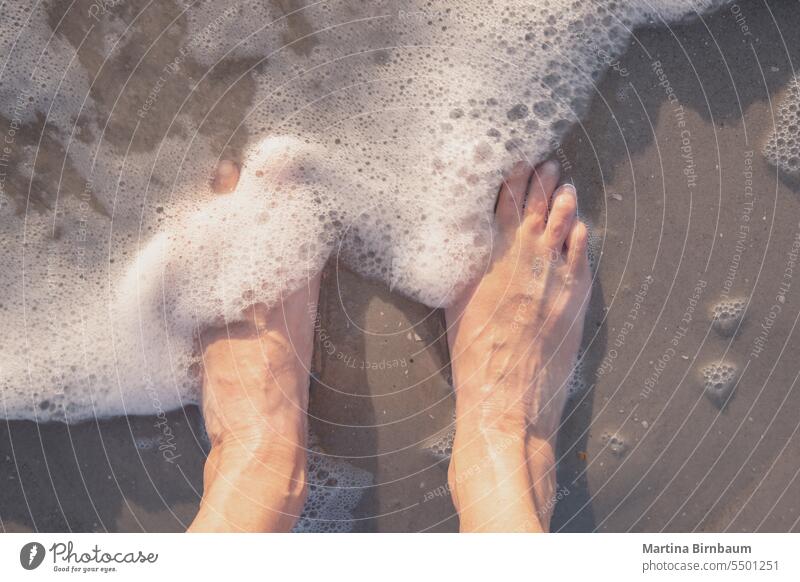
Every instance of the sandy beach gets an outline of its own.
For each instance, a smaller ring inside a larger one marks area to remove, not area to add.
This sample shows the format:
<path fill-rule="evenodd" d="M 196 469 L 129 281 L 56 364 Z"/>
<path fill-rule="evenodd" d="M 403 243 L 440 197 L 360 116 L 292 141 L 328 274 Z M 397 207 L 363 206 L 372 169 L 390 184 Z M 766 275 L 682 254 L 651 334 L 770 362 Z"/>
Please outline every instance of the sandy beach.
<path fill-rule="evenodd" d="M 798 384 L 800 281 L 795 264 L 800 225 L 800 184 L 770 165 L 762 153 L 800 51 L 800 12 L 795 1 L 751 1 L 734 4 L 686 24 L 639 29 L 626 52 L 598 83 L 589 114 L 552 153 L 578 190 L 580 214 L 592 227 L 596 276 L 584 334 L 580 384 L 568 405 L 559 436 L 559 480 L 552 530 L 573 532 L 800 531 L 800 388 Z M 387 532 L 458 531 L 458 520 L 447 490 L 447 458 L 430 450 L 431 442 L 446 443 L 454 407 L 442 313 L 392 293 L 386 286 L 356 276 L 333 258 L 323 277 L 311 391 L 311 428 L 325 452 L 371 473 L 374 485 L 365 489 L 355 512 L 354 530 Z M 202 469 L 208 447 L 198 407 L 73 425 L 10 421 L 0 427 L 0 527 L 4 531 L 181 531 L 193 520 L 202 492 Z M 57 142 L 44 139 L 36 173 L 37 193 L 81 181 L 68 165 L 63 177 Z M 133 104 L 142 102 L 151 83 L 138 82 L 121 94 L 132 106 L 112 118 L 109 139 L 128 144 L 137 120 Z M 191 117 L 199 121 L 239 71 L 234 66 L 204 83 L 209 87 L 189 107 Z M 149 11 L 136 32 L 137 42 L 149 44 L 176 9 L 166 2 Z M 235 120 L 218 117 L 202 127 L 205 135 L 234 136 L 227 154 L 238 160 L 247 137 L 235 133 Z M 109 68 L 94 94 L 98 101 L 130 73 L 136 54 Z M 745 306 L 732 328 L 713 324 L 714 307 L 738 301 Z M 147 148 L 159 125 L 155 118 L 135 132 L 133 148 Z M 192 81 L 182 78 L 167 85 L 165 102 L 181 102 Z M 233 110 L 247 104 L 251 88 L 242 82 L 224 98 Z M 78 39 L 88 32 L 87 20 L 69 16 L 62 30 Z M 164 68 L 157 58 L 143 61 L 135 74 L 140 81 Z M 92 44 L 103 40 L 90 34 L 81 55 L 89 68 L 98 66 Z M 181 43 L 178 33 L 158 41 L 165 55 Z M 728 365 L 716 394 L 703 383 Z M 28 189 L 23 177 L 11 176 L 7 186 Z M 168 105 L 151 114 L 172 118 Z M 11 123 L 0 118 L 0 133 Z"/>

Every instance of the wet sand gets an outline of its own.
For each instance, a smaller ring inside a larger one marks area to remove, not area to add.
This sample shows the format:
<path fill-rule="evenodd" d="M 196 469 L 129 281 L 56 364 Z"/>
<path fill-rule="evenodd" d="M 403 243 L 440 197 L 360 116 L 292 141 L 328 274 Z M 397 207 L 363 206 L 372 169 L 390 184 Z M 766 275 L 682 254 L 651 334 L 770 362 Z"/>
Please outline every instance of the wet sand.
<path fill-rule="evenodd" d="M 800 312 L 800 280 L 791 281 L 783 302 L 778 302 L 794 237 L 800 232 L 800 188 L 764 161 L 760 147 L 773 126 L 779 93 L 791 79 L 793 62 L 800 54 L 800 16 L 793 1 L 744 2 L 687 25 L 639 30 L 627 52 L 599 83 L 590 114 L 555 153 L 579 191 L 581 212 L 599 238 L 596 282 L 584 337 L 586 389 L 569 404 L 559 438 L 559 497 L 552 528 L 559 531 L 800 531 L 800 388 L 795 389 L 800 345 L 794 332 Z M 333 263 L 327 271 L 322 293 L 311 402 L 312 427 L 326 450 L 372 472 L 376 483 L 360 502 L 355 529 L 362 531 L 457 531 L 458 523 L 447 495 L 436 494 L 446 485 L 447 461 L 435 458 L 421 445 L 452 424 L 453 399 L 441 313 L 399 297 Z M 5 531 L 181 531 L 193 517 L 202 489 L 202 464 L 207 451 L 199 411 L 193 407 L 156 417 L 123 418 L 72 426 L 9 422 L 0 431 L 0 524 Z M 703 394 L 702 367 L 722 359 L 738 368 L 736 388 L 724 406 Z M 729 297 L 750 300 L 740 329 L 730 337 L 711 327 L 710 311 L 727 290 Z M 198 97 L 196 115 L 236 71 L 230 70 L 211 80 L 206 102 Z M 117 116 L 114 134 L 123 143 L 130 134 L 130 120 Z M 173 436 L 168 455 L 157 449 L 165 425 Z M 247 100 L 247 86 L 227 97 L 232 106 Z M 224 118 L 203 133 L 231 134 Z M 162 6 L 140 35 L 171 14 Z M 746 172 L 752 172 L 752 197 L 747 194 Z M 131 92 L 146 91 L 146 83 L 131 83 Z M 39 178 L 44 185 L 57 177 L 44 171 Z M 142 148 L 147 146 L 147 131 L 136 134 Z M 86 25 L 76 21 L 70 30 L 77 36 Z M 230 149 L 235 158 L 244 137 Z"/>

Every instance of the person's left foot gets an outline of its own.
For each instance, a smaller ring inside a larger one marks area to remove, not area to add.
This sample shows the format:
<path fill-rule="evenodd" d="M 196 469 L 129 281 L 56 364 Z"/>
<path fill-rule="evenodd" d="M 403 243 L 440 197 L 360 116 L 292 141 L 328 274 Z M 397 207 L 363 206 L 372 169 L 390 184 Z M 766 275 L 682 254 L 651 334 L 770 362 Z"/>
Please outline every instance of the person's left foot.
<path fill-rule="evenodd" d="M 558 164 L 549 161 L 535 170 L 520 164 L 501 188 L 496 209 L 497 237 L 484 277 L 445 312 L 456 396 L 456 436 L 450 474 L 454 498 L 466 528 L 505 528 L 513 522 L 513 512 L 503 517 L 501 494 L 492 493 L 496 487 L 505 492 L 507 507 L 526 502 L 514 496 L 534 494 L 536 506 L 546 506 L 555 481 L 551 474 L 553 443 L 566 400 L 566 389 L 581 339 L 591 280 L 587 251 L 587 227 L 576 218 L 577 202 L 575 188 L 568 184 L 556 190 L 559 177 Z M 531 518 L 528 529 L 546 529 L 550 514 L 546 512 Z M 482 468 L 474 478 L 461 478 L 477 463 Z M 464 504 L 472 505 L 482 517 L 470 518 Z M 518 513 L 530 512 L 531 507 L 520 507 Z M 493 519 L 493 506 L 499 514 Z"/>
<path fill-rule="evenodd" d="M 563 409 L 566 384 L 569 379 L 581 338 L 591 279 L 587 253 L 587 227 L 576 217 L 577 201 L 574 186 L 565 185 L 555 190 L 559 175 L 556 162 L 546 162 L 534 172 L 529 167 L 519 166 L 501 189 L 497 206 L 497 238 L 486 274 L 475 286 L 446 311 L 453 370 L 461 411 L 467 414 L 466 403 L 498 413 L 489 420 L 513 422 L 515 427 L 523 427 L 530 421 L 543 435 L 552 436 Z"/>

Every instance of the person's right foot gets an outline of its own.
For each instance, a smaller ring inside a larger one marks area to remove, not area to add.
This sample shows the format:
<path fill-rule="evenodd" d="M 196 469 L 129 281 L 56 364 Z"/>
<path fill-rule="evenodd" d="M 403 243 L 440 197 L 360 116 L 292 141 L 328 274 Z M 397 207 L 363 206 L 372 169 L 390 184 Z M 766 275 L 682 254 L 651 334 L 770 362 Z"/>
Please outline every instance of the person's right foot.
<path fill-rule="evenodd" d="M 559 177 L 558 164 L 549 161 L 533 172 L 529 166 L 518 166 L 500 190 L 496 213 L 497 239 L 484 276 L 445 312 L 456 396 L 456 435 L 450 479 L 454 499 L 461 518 L 462 529 L 510 529 L 539 530 L 548 527 L 554 487 L 553 464 L 553 443 L 566 399 L 566 388 L 582 336 L 583 322 L 591 285 L 591 275 L 587 254 L 587 227 L 576 219 L 577 203 L 574 187 L 565 184 L 554 193 Z"/>

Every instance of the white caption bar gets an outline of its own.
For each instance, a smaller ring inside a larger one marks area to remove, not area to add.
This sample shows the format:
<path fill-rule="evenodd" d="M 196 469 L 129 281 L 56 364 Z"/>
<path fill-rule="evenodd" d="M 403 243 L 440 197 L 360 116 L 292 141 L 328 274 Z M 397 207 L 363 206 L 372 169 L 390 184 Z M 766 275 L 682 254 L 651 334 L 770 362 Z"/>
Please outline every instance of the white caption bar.
<path fill-rule="evenodd" d="M 8 534 L 0 536 L 0 580 L 88 579 L 127 580 L 165 580 L 167 576 L 183 577 L 198 576 L 198 580 L 230 581 L 255 576 L 260 580 L 319 580 L 323 582 L 374 580 L 525 580 L 541 580 L 547 577 L 574 579 L 655 580 L 800 580 L 800 537 L 794 534 L 603 534 L 507 535 L 391 534 L 305 535 L 65 534 Z"/>

